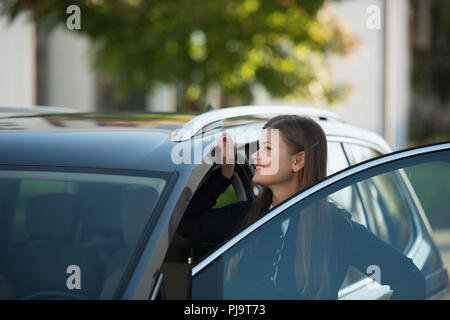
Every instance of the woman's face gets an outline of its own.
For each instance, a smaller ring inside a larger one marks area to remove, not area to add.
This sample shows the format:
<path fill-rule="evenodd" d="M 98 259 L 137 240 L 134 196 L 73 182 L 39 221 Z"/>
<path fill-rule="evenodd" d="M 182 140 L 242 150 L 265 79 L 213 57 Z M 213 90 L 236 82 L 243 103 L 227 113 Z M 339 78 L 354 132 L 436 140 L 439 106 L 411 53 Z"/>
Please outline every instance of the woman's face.
<path fill-rule="evenodd" d="M 270 188 L 272 186 L 283 184 L 297 178 L 294 173 L 299 171 L 304 166 L 298 154 L 294 155 L 290 154 L 287 144 L 285 143 L 280 130 L 268 128 L 263 130 L 259 142 L 259 148 L 252 156 L 255 166 L 255 173 L 252 180 L 255 183 Z"/>

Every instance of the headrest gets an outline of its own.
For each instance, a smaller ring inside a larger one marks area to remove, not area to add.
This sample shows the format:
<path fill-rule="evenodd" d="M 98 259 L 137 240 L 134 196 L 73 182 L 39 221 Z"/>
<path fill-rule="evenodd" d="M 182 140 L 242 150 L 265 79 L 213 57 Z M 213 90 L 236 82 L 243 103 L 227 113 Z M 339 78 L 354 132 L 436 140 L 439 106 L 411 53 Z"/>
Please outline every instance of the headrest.
<path fill-rule="evenodd" d="M 79 197 L 73 195 L 63 194 L 48 194 L 33 197 L 29 200 L 27 210 L 26 225 L 26 229 L 30 236 L 37 239 L 48 240 L 72 240 L 77 229 L 79 220 L 81 213 L 81 201 Z"/>
<path fill-rule="evenodd" d="M 128 191 L 125 201 L 123 220 L 123 230 L 125 242 L 130 246 L 136 245 L 144 230 L 144 228 L 149 220 L 158 198 L 158 193 L 153 187 L 146 187 Z"/>

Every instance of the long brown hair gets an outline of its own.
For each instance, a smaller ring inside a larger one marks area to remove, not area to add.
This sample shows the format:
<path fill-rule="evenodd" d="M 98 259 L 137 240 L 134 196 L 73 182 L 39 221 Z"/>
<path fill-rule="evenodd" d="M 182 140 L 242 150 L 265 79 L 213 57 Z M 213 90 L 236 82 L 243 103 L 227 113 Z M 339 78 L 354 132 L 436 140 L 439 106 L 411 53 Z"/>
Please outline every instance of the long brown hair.
<path fill-rule="evenodd" d="M 318 299 L 327 297 L 329 293 L 330 276 L 328 268 L 332 242 L 332 224 L 329 212 L 325 206 L 327 201 L 323 200 L 299 212 L 297 239 L 297 247 L 295 265 L 295 275 L 299 294 L 303 297 L 309 299 Z M 293 115 L 281 115 L 271 119 L 264 125 L 263 129 L 279 129 L 280 135 L 288 147 L 290 154 L 295 154 L 301 151 L 305 151 L 304 167 L 300 172 L 300 191 L 305 189 L 326 177 L 327 173 L 327 143 L 325 133 L 318 123 L 311 118 Z M 243 218 L 241 228 L 244 228 L 266 214 L 272 201 L 272 193 L 270 189 L 263 187 L 261 194 L 256 198 Z"/>

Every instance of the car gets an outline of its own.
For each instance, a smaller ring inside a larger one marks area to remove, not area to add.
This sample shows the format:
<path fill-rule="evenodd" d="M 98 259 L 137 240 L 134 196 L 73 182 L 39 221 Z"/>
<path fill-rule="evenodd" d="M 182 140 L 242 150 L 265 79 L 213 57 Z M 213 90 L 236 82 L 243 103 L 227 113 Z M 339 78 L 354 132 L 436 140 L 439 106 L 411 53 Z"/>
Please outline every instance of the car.
<path fill-rule="evenodd" d="M 4 117 L 0 122 L 0 299 L 235 299 L 238 295 L 232 290 L 233 274 L 240 274 L 235 262 L 243 246 L 264 236 L 279 219 L 299 212 L 319 199 L 329 198 L 351 213 L 352 218 L 408 256 L 426 276 L 426 299 L 439 299 L 448 295 L 449 285 L 448 274 L 432 236 L 432 231 L 416 187 L 410 182 L 415 173 L 428 171 L 425 182 L 429 191 L 444 170 L 449 171 L 450 142 L 394 151 L 379 134 L 347 124 L 338 114 L 323 109 L 300 106 L 243 106 L 212 110 L 201 114 L 181 113 L 68 113 Z M 278 114 L 293 114 L 311 117 L 318 122 L 326 134 L 328 151 L 328 177 L 296 194 L 270 210 L 266 215 L 223 243 L 204 243 L 185 238 L 176 231 L 183 215 L 196 190 L 220 167 L 211 156 L 217 137 L 226 131 L 237 144 L 237 160 L 232 185 L 217 199 L 216 207 L 240 200 L 255 198 L 262 190 L 251 182 L 254 169 L 249 156 L 256 148 L 262 127 L 267 119 Z M 374 270 L 358 270 L 350 266 L 339 293 L 339 299 L 388 299 L 392 292 L 388 286 L 373 286 L 378 276 Z M 253 299 L 245 290 L 238 294 L 239 298 Z M 234 263 L 234 273 L 229 272 Z"/>

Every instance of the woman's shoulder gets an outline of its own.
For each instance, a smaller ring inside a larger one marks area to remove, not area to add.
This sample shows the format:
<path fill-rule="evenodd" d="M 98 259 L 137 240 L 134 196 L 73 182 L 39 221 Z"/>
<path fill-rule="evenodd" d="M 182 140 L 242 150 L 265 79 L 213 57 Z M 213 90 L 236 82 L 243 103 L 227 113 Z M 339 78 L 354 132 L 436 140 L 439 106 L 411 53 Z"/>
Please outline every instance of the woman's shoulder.
<path fill-rule="evenodd" d="M 347 210 L 334 201 L 328 201 L 328 205 L 334 221 L 337 227 L 347 228 L 351 228 L 352 226 L 352 214 Z"/>
<path fill-rule="evenodd" d="M 333 214 L 334 230 L 336 239 L 343 243 L 347 243 L 350 241 L 364 242 L 370 237 L 375 236 L 366 226 L 352 219 L 352 214 L 347 210 L 338 204 L 331 202 L 330 207 Z"/>

